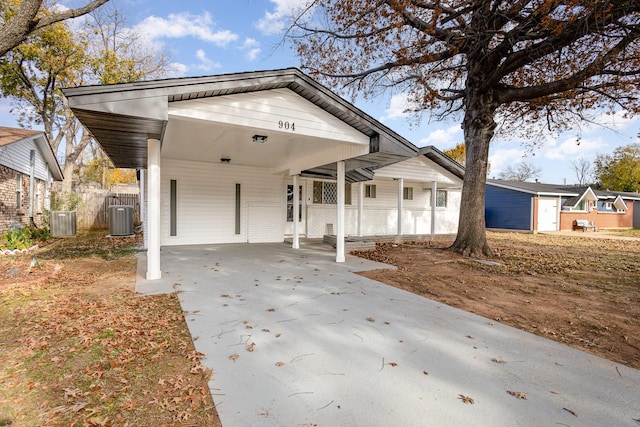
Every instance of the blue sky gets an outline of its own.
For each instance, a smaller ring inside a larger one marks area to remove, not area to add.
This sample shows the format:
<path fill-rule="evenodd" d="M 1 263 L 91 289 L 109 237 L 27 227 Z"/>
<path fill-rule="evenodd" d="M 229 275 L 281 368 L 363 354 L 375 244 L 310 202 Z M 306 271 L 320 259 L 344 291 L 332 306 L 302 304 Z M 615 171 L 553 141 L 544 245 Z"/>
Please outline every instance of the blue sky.
<path fill-rule="evenodd" d="M 195 76 L 300 66 L 300 62 L 290 46 L 281 44 L 282 30 L 286 24 L 287 12 L 303 0 L 238 0 L 226 1 L 186 0 L 180 1 L 158 0 L 112 0 L 127 17 L 127 24 L 142 36 L 151 48 L 163 48 L 169 54 L 172 64 L 172 76 Z M 494 138 L 490 154 L 490 177 L 498 176 L 501 170 L 511 165 L 515 166 L 522 161 L 528 161 L 541 168 L 540 182 L 573 184 L 577 179 L 570 163 L 580 157 L 591 160 L 598 154 L 610 153 L 617 147 L 639 142 L 637 136 L 640 131 L 640 118 L 628 119 L 619 114 L 615 116 L 603 116 L 598 119 L 606 128 L 586 124 L 580 128 L 558 135 L 548 135 L 541 146 L 528 154 L 523 139 L 502 137 Z M 355 100 L 356 105 L 417 145 L 433 145 L 441 149 L 450 148 L 464 139 L 459 121 L 435 122 L 426 115 L 420 120 L 402 113 L 407 104 L 402 94 L 384 94 L 373 100 Z M 8 100 L 0 98 L 0 125 L 17 126 Z M 71 6 L 81 0 L 60 2 Z"/>

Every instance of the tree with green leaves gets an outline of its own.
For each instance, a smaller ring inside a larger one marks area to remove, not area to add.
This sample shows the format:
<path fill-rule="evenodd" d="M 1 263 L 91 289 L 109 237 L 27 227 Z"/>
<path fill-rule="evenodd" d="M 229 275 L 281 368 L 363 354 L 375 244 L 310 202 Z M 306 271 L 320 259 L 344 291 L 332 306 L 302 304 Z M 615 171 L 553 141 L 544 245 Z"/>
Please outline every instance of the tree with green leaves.
<path fill-rule="evenodd" d="M 640 193 L 640 144 L 638 143 L 616 148 L 612 154 L 604 155 L 598 155 L 594 163 L 595 175 L 601 189 L 615 191 L 632 192 L 636 192 Z"/>
<path fill-rule="evenodd" d="M 84 15 L 93 11 L 110 0 L 94 0 L 79 8 L 60 10 L 53 13 L 50 8 L 45 8 L 43 0 L 0 0 L 0 57 L 4 55 L 9 51 L 25 41 L 32 33 L 59 22 Z"/>
<path fill-rule="evenodd" d="M 631 115 L 640 109 L 640 1 L 628 0 L 379 0 L 310 0 L 295 18 L 288 34 L 296 45 L 304 69 L 334 88 L 340 88 L 354 96 L 376 96 L 385 90 L 408 93 L 418 111 L 428 111 L 440 118 L 458 114 L 462 121 L 466 151 L 466 170 L 463 185 L 458 234 L 451 249 L 469 255 L 491 254 L 486 238 L 484 215 L 484 200 L 490 142 L 497 132 L 521 133 L 532 140 L 541 133 L 565 129 L 605 110 L 625 109 Z"/>
<path fill-rule="evenodd" d="M 14 112 L 18 113 L 21 126 L 42 125 L 55 153 L 64 151 L 63 172 L 65 178 L 63 182 L 63 192 L 70 192 L 77 163 L 87 146 L 93 141 L 91 136 L 75 117 L 68 107 L 60 88 L 88 84 L 130 82 L 144 78 L 162 76 L 168 66 L 168 59 L 163 52 L 147 52 L 134 34 L 125 29 L 122 15 L 114 9 L 102 9 L 93 13 L 81 32 L 73 32 L 65 22 L 50 25 L 32 34 L 26 42 L 13 49 L 0 59 L 0 93 L 12 99 Z M 127 31 L 127 37 L 122 37 L 123 31 Z"/>

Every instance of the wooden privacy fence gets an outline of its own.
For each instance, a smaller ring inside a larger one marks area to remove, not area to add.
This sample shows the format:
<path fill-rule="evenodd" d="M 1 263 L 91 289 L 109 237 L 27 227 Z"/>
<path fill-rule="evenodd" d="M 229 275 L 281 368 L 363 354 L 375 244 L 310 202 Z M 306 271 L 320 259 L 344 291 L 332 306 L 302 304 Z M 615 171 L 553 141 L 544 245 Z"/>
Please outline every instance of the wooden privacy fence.
<path fill-rule="evenodd" d="M 114 193 L 92 192 L 82 192 L 77 194 L 81 197 L 82 202 L 78 209 L 77 216 L 77 225 L 79 230 L 109 229 L 109 206 L 116 205 L 128 205 L 133 206 L 134 224 L 140 223 L 140 203 L 138 194 Z"/>

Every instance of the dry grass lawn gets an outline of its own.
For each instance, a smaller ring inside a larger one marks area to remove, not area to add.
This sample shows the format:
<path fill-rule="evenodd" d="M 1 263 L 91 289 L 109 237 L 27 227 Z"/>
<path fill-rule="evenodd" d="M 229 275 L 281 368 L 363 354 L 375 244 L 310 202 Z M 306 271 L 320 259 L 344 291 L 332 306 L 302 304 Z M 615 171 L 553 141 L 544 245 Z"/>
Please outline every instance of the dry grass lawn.
<path fill-rule="evenodd" d="M 55 243 L 34 253 L 39 265 L 30 269 L 31 255 L 0 260 L 0 426 L 220 426 L 207 385 L 211 373 L 203 368 L 195 351 L 176 295 L 140 296 L 134 292 L 136 261 L 132 249 L 138 242 L 130 238 L 105 238 L 103 233 L 93 233 Z"/>

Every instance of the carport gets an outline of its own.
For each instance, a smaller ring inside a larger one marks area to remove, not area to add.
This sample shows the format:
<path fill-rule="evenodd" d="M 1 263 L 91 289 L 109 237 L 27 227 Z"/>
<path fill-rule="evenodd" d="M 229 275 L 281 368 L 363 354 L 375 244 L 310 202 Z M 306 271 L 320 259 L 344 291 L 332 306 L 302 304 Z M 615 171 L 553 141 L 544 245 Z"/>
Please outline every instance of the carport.
<path fill-rule="evenodd" d="M 160 247 L 171 245 L 284 240 L 279 205 L 282 177 L 292 177 L 294 189 L 301 177 L 336 181 L 336 262 L 344 262 L 344 184 L 372 179 L 373 170 L 416 156 L 417 147 L 296 69 L 288 69 L 71 88 L 63 90 L 75 115 L 93 135 L 117 167 L 141 169 L 143 198 L 146 202 L 143 214 L 147 260 L 147 279 L 160 279 Z M 297 223 L 293 221 L 293 248 L 299 245 Z M 247 197 L 252 197 L 250 213 L 240 207 Z M 293 200 L 294 218 L 298 216 L 298 191 Z"/>

